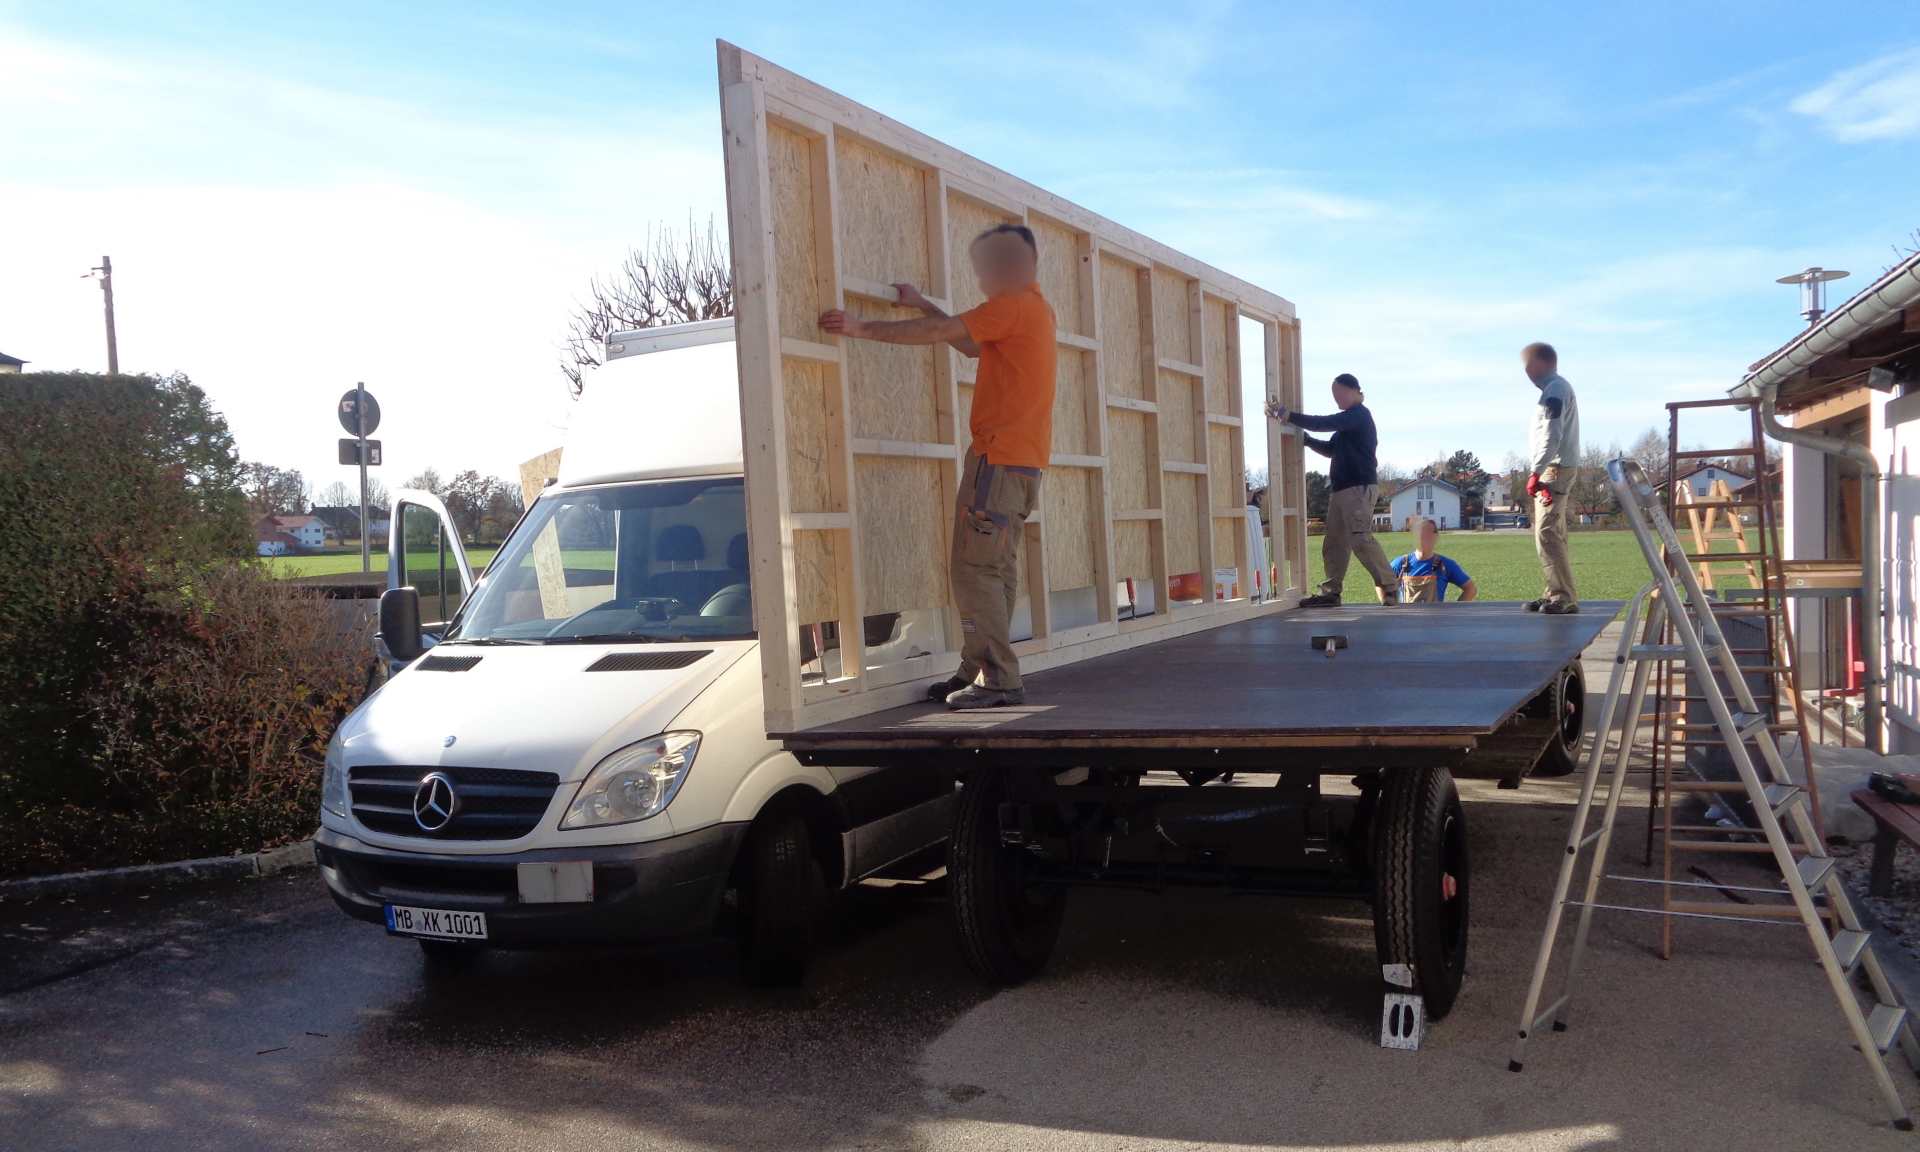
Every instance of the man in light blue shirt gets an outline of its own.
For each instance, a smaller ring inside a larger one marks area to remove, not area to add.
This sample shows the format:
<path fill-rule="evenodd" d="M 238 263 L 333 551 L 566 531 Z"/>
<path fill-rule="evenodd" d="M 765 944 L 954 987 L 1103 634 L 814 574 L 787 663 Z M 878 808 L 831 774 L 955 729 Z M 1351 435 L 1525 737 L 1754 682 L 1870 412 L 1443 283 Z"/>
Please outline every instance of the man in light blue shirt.
<path fill-rule="evenodd" d="M 1437 602 L 1446 600 L 1446 588 L 1450 585 L 1460 588 L 1459 602 L 1472 601 L 1477 597 L 1477 585 L 1457 562 L 1437 552 L 1437 527 L 1433 519 L 1424 519 L 1419 527 L 1417 549 L 1392 560 L 1390 568 L 1399 578 L 1399 603 Z"/>

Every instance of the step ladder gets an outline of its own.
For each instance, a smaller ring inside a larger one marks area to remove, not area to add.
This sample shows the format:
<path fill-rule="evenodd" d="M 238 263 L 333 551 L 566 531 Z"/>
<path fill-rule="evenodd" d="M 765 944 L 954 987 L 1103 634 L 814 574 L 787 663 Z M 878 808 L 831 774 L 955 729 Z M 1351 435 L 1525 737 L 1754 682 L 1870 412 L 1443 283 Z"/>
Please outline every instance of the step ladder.
<path fill-rule="evenodd" d="M 1674 917 L 1777 924 L 1782 917 L 1800 920 L 1896 1129 L 1912 1129 L 1912 1122 L 1883 1057 L 1897 1043 L 1910 1066 L 1920 1072 L 1920 1043 L 1907 1010 L 1891 986 L 1808 812 L 1808 792 L 1792 780 L 1762 711 L 1737 667 L 1727 640 L 1677 534 L 1638 464 L 1616 459 L 1607 468 L 1622 509 L 1654 578 L 1631 601 L 1592 743 L 1508 1069 L 1520 1072 L 1527 1042 L 1544 1026 L 1565 1032 L 1594 912 L 1603 909 Z M 1656 667 L 1668 661 L 1683 661 L 1714 719 L 1715 732 L 1730 754 L 1781 878 L 1781 887 L 1727 885 L 1607 874 L 1605 866 L 1637 725 Z M 1660 885 L 1667 890 L 1733 889 L 1752 896 L 1789 897 L 1791 904 L 1676 902 L 1660 908 L 1601 902 L 1602 881 Z M 1562 995 L 1542 1008 L 1543 994 L 1564 912 L 1579 908 Z M 1569 895 L 1581 853 L 1592 850 L 1582 894 L 1577 900 Z M 1617 722 L 1618 742 L 1601 796 L 1601 772 Z M 1853 981 L 1857 973 L 1866 977 L 1864 1002 Z M 1597 827 L 1589 827 L 1596 802 L 1604 812 Z M 1731 701 L 1719 686 L 1714 674 L 1724 674 Z M 1831 933 L 1822 910 L 1829 911 L 1838 925 Z"/>
<path fill-rule="evenodd" d="M 1714 592 L 1717 575 L 1722 586 L 1711 608 L 1719 620 L 1744 619 L 1759 624 L 1765 642 L 1730 649 L 1745 676 L 1762 681 L 1754 695 L 1774 737 L 1795 733 L 1814 828 L 1824 826 L 1799 682 L 1782 565 L 1779 531 L 1758 408 L 1747 403 L 1750 433 L 1745 447 L 1681 450 L 1681 418 L 1687 413 L 1742 405 L 1732 398 L 1670 402 L 1666 516 L 1691 539 L 1691 547 L 1663 557 L 1669 573 L 1689 568 L 1703 589 Z M 1652 770 L 1644 857 L 1651 864 L 1658 836 L 1663 880 L 1672 882 L 1688 871 L 1679 857 L 1770 853 L 1757 827 L 1745 820 L 1686 819 L 1683 798 L 1701 796 L 1710 814 L 1721 798 L 1732 799 L 1745 789 L 1739 781 L 1697 779 L 1693 772 L 1694 757 L 1721 744 L 1715 723 L 1701 721 L 1702 686 L 1716 677 L 1696 675 L 1678 655 L 1660 661 L 1654 683 Z M 1688 465 L 1713 463 L 1746 460 L 1752 481 L 1735 492 L 1723 479 L 1715 478 L 1702 498 L 1682 479 Z M 1669 882 L 1661 888 L 1662 908 L 1671 911 L 1693 911 L 1685 889 Z M 1675 918 L 1662 921 L 1659 950 L 1662 959 L 1672 956 Z M 1679 651 L 1670 619 L 1661 640 Z M 1754 523 L 1751 536 L 1742 514 L 1751 513 Z"/>

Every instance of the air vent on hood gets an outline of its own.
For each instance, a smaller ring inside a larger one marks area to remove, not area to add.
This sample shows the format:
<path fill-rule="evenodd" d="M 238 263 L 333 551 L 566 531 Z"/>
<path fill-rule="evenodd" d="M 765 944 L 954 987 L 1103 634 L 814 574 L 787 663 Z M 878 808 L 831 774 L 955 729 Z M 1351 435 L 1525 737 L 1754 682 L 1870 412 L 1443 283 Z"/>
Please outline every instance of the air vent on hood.
<path fill-rule="evenodd" d="M 681 650 L 677 651 L 634 651 L 610 653 L 589 666 L 585 671 L 594 672 L 627 671 L 663 671 L 683 668 L 695 663 L 710 654 L 711 650 Z"/>
<path fill-rule="evenodd" d="M 469 670 L 478 664 L 484 657 L 479 656 L 456 656 L 428 655 L 415 667 L 424 671 L 463 672 Z"/>

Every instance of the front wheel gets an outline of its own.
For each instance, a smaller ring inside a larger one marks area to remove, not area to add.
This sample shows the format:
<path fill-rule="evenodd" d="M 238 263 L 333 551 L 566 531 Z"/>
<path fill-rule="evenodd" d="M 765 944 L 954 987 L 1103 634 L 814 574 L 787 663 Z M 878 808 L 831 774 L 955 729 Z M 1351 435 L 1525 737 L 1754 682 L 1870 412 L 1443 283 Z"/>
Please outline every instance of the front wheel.
<path fill-rule="evenodd" d="M 1542 706 L 1555 721 L 1555 731 L 1529 774 L 1538 777 L 1559 777 L 1576 771 L 1584 730 L 1585 679 L 1582 664 L 1577 659 L 1561 671 L 1543 697 Z"/>
<path fill-rule="evenodd" d="M 1029 879 L 1031 856 L 1023 849 L 1002 845 L 998 810 L 1006 792 L 1003 769 L 982 766 L 969 774 L 957 800 L 953 831 L 949 841 L 949 877 L 953 915 L 963 954 L 970 967 L 984 979 L 1003 986 L 1021 983 L 1038 973 L 1049 959 L 1060 930 L 1066 899 L 1064 888 L 1036 886 Z"/>
<path fill-rule="evenodd" d="M 1464 814 L 1451 774 L 1439 767 L 1389 769 L 1374 812 L 1374 917 L 1379 960 L 1382 965 L 1410 965 L 1430 1019 L 1444 1018 L 1455 1002 L 1464 977 L 1468 931 L 1469 871 Z"/>
<path fill-rule="evenodd" d="M 814 953 L 825 896 L 825 884 L 820 864 L 813 852 L 805 817 L 798 811 L 790 808 L 763 815 L 756 823 L 745 846 L 745 875 L 741 893 L 740 949 L 743 974 L 749 982 L 763 987 L 800 984 Z"/>

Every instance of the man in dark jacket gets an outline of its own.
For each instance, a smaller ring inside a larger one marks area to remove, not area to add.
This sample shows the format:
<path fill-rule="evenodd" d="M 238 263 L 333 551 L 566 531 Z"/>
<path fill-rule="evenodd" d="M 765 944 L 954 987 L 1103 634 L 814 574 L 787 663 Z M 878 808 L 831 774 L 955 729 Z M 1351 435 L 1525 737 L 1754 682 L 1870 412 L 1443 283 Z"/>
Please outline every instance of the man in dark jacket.
<path fill-rule="evenodd" d="M 1356 553 L 1373 580 L 1383 602 L 1396 601 L 1397 579 L 1372 531 L 1373 512 L 1377 496 L 1377 431 L 1356 377 L 1344 373 L 1333 379 L 1332 395 L 1339 412 L 1328 416 L 1312 416 L 1288 410 L 1270 396 L 1267 411 L 1269 417 L 1307 431 L 1331 432 L 1326 440 L 1303 435 L 1305 445 L 1330 459 L 1330 494 L 1323 538 L 1324 579 L 1317 594 L 1302 599 L 1301 607 L 1329 607 L 1341 605 L 1343 584 L 1350 557 Z"/>

